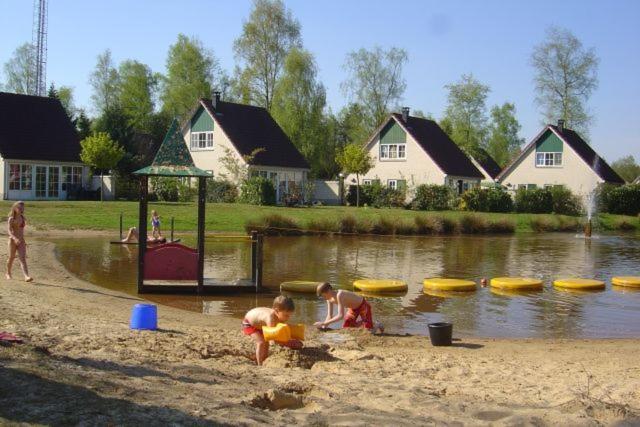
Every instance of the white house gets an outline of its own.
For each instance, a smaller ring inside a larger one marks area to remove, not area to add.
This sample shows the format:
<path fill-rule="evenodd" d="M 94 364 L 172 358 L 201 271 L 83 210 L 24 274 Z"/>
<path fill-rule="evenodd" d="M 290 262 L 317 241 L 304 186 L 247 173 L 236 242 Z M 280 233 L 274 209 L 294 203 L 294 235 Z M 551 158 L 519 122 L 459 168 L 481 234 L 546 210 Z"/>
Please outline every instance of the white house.
<path fill-rule="evenodd" d="M 221 101 L 219 92 L 214 92 L 213 99 L 200 99 L 189 119 L 183 124 L 182 131 L 184 139 L 188 146 L 196 167 L 208 171 L 215 177 L 228 177 L 229 173 L 222 160 L 230 151 L 240 164 L 248 167 L 251 175 L 258 175 L 271 179 L 276 189 L 278 201 L 282 201 L 287 195 L 302 189 L 307 180 L 310 167 L 306 160 L 271 116 L 265 108 Z M 253 155 L 253 159 L 248 165 L 245 157 Z"/>
<path fill-rule="evenodd" d="M 557 126 L 547 125 L 500 174 L 497 178 L 498 182 L 513 192 L 522 188 L 545 188 L 562 185 L 576 194 L 584 196 L 590 193 L 601 183 L 625 184 L 624 180 L 595 152 L 589 144 L 582 139 L 578 133 L 564 127 L 564 121 L 559 120 Z"/>
<path fill-rule="evenodd" d="M 77 133 L 59 100 L 53 98 L 0 92 L 0 176 L 0 194 L 4 200 L 63 200 L 88 185 L 88 167 L 80 161 L 80 153 L 81 149 Z"/>
<path fill-rule="evenodd" d="M 402 114 L 394 113 L 378 128 L 365 146 L 375 163 L 373 168 L 363 177 L 361 183 L 368 184 L 378 179 L 383 185 L 393 188 L 404 187 L 410 189 L 422 184 L 448 185 L 456 190 L 459 194 L 472 187 L 479 185 L 484 176 L 464 153 L 433 120 L 409 116 L 409 108 L 403 108 Z M 347 177 L 347 184 L 355 183 L 355 174 Z"/>

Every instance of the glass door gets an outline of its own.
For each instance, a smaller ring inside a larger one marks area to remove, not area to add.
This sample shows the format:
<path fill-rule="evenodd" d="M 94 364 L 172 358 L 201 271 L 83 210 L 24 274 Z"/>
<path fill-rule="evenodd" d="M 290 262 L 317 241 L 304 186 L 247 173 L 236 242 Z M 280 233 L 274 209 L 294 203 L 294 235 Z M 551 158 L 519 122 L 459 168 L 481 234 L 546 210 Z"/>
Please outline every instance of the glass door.
<path fill-rule="evenodd" d="M 60 180 L 59 182 L 60 168 L 57 166 L 48 166 L 48 191 L 47 198 L 59 198 L 59 186 Z"/>
<path fill-rule="evenodd" d="M 35 187 L 35 194 L 36 198 L 47 198 L 47 166 L 36 166 Z"/>

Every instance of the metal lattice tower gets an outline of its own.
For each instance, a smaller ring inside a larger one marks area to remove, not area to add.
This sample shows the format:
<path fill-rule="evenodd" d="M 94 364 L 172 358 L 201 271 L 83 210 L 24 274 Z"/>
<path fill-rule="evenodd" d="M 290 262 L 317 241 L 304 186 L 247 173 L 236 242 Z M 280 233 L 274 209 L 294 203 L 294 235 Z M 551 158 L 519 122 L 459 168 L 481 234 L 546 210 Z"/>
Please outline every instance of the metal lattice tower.
<path fill-rule="evenodd" d="M 33 23 L 32 42 L 34 50 L 34 62 L 35 72 L 33 86 L 33 94 L 40 96 L 46 96 L 47 91 L 46 84 L 47 41 L 47 31 L 48 9 L 47 0 L 34 0 L 33 15 Z"/>

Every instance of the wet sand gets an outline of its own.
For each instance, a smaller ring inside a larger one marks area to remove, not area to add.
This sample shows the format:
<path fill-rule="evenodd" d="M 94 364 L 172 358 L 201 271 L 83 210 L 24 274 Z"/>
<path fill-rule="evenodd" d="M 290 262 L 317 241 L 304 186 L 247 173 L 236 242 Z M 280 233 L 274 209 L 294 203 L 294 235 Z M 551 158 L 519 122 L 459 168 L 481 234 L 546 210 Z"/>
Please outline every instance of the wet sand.
<path fill-rule="evenodd" d="M 136 332 L 128 329 L 129 310 L 141 299 L 101 288 L 70 276 L 54 257 L 52 243 L 31 240 L 28 253 L 34 283 L 22 283 L 17 264 L 14 268 L 14 281 L 0 281 L 0 331 L 14 332 L 25 340 L 24 344 L 0 347 L 0 423 L 120 425 L 124 424 L 233 425 L 255 424 L 370 425 L 462 424 L 521 425 L 632 425 L 640 423 L 640 366 L 638 359 L 639 340 L 518 340 L 462 339 L 447 348 L 432 347 L 425 336 L 373 336 L 361 331 L 309 332 L 304 351 L 274 348 L 264 367 L 256 367 L 251 358 L 254 350 L 250 340 L 242 336 L 237 319 L 193 313 L 159 306 L 159 332 Z M 1 258 L 6 260 L 6 245 L 2 245 Z"/>

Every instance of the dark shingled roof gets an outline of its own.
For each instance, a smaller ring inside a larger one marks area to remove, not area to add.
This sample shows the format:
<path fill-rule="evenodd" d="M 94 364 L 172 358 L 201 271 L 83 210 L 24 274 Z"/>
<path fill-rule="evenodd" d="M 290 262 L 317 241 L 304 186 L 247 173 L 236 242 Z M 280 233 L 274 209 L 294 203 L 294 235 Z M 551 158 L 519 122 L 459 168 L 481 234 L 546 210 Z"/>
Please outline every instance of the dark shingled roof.
<path fill-rule="evenodd" d="M 0 92 L 0 153 L 4 159 L 80 162 L 80 149 L 79 138 L 73 125 L 59 100 L 53 98 Z"/>
<path fill-rule="evenodd" d="M 572 149 L 593 169 L 596 174 L 606 182 L 624 184 L 625 182 L 607 163 L 607 162 L 596 153 L 587 142 L 582 139 L 579 134 L 572 130 L 565 128 L 561 131 L 557 126 L 549 125 L 549 128 L 553 128 Z"/>
<path fill-rule="evenodd" d="M 215 119 L 241 155 L 250 155 L 256 149 L 263 148 L 265 149 L 256 155 L 252 163 L 253 165 L 268 166 L 274 166 L 310 169 L 309 164 L 265 108 L 221 101 L 217 101 L 217 108 L 213 107 L 211 99 L 200 99 L 201 103 Z"/>
<path fill-rule="evenodd" d="M 477 153 L 473 157 L 488 174 L 494 179 L 499 175 L 502 169 L 497 163 L 489 154 L 487 151 L 481 148 L 476 148 Z"/>
<path fill-rule="evenodd" d="M 450 175 L 463 177 L 484 178 L 484 175 L 475 167 L 471 161 L 457 145 L 449 137 L 439 126 L 436 122 L 426 119 L 409 116 L 406 124 L 404 121 L 401 114 L 394 113 L 392 115 L 400 125 L 408 131 L 418 143 L 440 168 L 445 174 Z"/>

